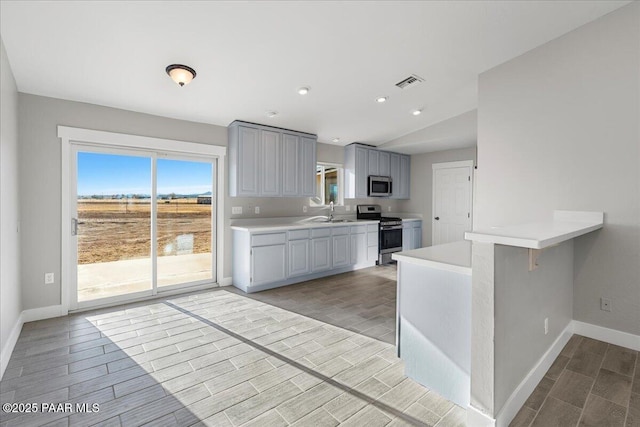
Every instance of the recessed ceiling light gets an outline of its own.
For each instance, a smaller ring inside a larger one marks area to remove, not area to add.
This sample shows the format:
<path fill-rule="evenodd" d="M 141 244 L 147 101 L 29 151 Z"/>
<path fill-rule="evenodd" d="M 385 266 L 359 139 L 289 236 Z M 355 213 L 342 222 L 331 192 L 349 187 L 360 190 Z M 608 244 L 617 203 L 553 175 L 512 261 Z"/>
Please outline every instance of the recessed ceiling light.
<path fill-rule="evenodd" d="M 383 103 L 387 101 L 388 97 L 378 97 L 377 99 L 376 97 L 376 102 L 381 103 Z"/>
<path fill-rule="evenodd" d="M 278 115 L 278 112 L 276 111 L 268 111 L 267 113 L 266 111 L 266 116 L 270 118 L 272 118 Z"/>
<path fill-rule="evenodd" d="M 338 137 L 334 138 L 333 137 L 332 142 L 337 143 L 340 141 L 340 138 L 336 138 Z"/>
<path fill-rule="evenodd" d="M 417 110 L 413 110 L 412 113 L 415 116 L 421 115 L 422 111 L 421 109 L 415 109 Z"/>
<path fill-rule="evenodd" d="M 302 87 L 298 89 L 298 93 L 301 95 L 305 95 L 309 93 L 310 89 L 309 87 Z"/>

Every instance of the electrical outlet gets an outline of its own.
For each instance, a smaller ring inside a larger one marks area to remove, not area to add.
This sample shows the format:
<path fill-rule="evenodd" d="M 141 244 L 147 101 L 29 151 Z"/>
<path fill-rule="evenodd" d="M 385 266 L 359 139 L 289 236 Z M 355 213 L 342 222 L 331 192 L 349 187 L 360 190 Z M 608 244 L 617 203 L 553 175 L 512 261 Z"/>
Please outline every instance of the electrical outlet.
<path fill-rule="evenodd" d="M 241 206 L 237 207 L 232 207 L 232 214 L 242 214 L 243 210 Z"/>
<path fill-rule="evenodd" d="M 260 214 L 260 207 L 258 206 L 256 206 L 254 210 L 255 214 Z"/>
<path fill-rule="evenodd" d="M 304 204 L 302 209 L 304 214 L 305 213 L 308 211 L 308 207 L 305 205 Z"/>
<path fill-rule="evenodd" d="M 388 206 L 388 212 L 391 212 L 391 206 Z"/>
<path fill-rule="evenodd" d="M 607 298 L 601 298 L 601 310 L 605 311 L 610 312 L 612 311 L 611 304 L 611 300 Z"/>
<path fill-rule="evenodd" d="M 50 272 L 52 273 L 45 273 L 44 278 L 44 283 L 47 284 L 53 284 L 55 280 L 54 279 L 54 273 Z"/>
<path fill-rule="evenodd" d="M 548 319 L 549 318 L 545 318 L 544 321 L 544 331 L 545 335 L 547 335 L 549 330 Z"/>

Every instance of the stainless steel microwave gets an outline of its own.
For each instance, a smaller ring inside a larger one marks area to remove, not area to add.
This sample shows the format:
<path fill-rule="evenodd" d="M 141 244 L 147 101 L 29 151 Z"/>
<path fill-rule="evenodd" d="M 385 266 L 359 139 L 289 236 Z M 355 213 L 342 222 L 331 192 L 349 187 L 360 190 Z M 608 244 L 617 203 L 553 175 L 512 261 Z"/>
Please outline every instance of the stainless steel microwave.
<path fill-rule="evenodd" d="M 373 197 L 386 197 L 391 196 L 392 192 L 392 182 L 391 177 L 387 176 L 368 176 L 368 196 Z"/>

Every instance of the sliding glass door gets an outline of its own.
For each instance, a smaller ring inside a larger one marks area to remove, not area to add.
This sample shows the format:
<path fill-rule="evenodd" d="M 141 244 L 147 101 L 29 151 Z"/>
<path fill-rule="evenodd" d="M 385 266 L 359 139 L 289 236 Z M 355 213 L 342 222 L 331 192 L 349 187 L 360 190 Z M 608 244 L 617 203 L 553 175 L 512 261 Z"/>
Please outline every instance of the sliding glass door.
<path fill-rule="evenodd" d="M 214 176 L 215 160 L 209 158 L 181 157 L 164 153 L 100 148 L 91 146 L 75 145 L 73 149 L 75 197 L 71 197 L 71 211 L 73 216 L 72 233 L 75 237 L 72 252 L 75 259 L 75 306 L 81 308 L 106 304 L 154 295 L 160 291 L 215 282 L 215 214 Z"/>
<path fill-rule="evenodd" d="M 215 210 L 215 201 L 213 197 L 213 164 L 208 162 L 162 158 L 157 160 L 157 283 L 160 288 L 213 279 L 213 249 L 214 235 L 213 218 L 212 214 Z"/>

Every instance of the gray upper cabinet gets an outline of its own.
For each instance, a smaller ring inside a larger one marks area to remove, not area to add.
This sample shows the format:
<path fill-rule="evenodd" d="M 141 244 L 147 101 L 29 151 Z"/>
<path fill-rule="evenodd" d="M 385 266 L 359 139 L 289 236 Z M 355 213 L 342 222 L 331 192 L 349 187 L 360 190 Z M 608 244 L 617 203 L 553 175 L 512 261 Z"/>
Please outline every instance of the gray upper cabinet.
<path fill-rule="evenodd" d="M 257 129 L 240 126 L 234 129 L 237 143 L 234 152 L 230 156 L 230 161 L 232 157 L 237 159 L 233 166 L 233 172 L 237 179 L 232 182 L 234 192 L 239 196 L 257 196 L 259 193 L 259 163 L 260 131 Z"/>
<path fill-rule="evenodd" d="M 299 174 L 300 158 L 300 136 L 284 133 L 282 135 L 282 183 L 283 187 L 282 192 L 282 196 L 298 196 L 299 192 L 299 182 L 298 178 Z"/>
<path fill-rule="evenodd" d="M 262 178 L 260 182 L 260 195 L 265 196 L 281 196 L 281 191 L 280 187 L 282 182 L 280 165 L 281 155 L 280 133 L 264 130 L 260 130 L 261 137 L 260 152 Z"/>
<path fill-rule="evenodd" d="M 368 148 L 351 144 L 345 147 L 345 161 L 344 168 L 345 190 L 345 198 L 364 198 L 368 197 L 368 192 L 367 188 L 369 172 L 368 163 Z"/>
<path fill-rule="evenodd" d="M 368 175 L 372 175 L 377 176 L 381 175 L 379 170 L 379 166 L 380 152 L 376 150 L 367 150 L 368 156 Z"/>
<path fill-rule="evenodd" d="M 382 176 L 390 176 L 390 157 L 391 153 L 383 151 L 379 151 L 379 175 Z"/>
<path fill-rule="evenodd" d="M 298 175 L 301 186 L 299 195 L 302 196 L 314 197 L 316 194 L 316 172 L 317 168 L 316 155 L 316 149 L 317 139 L 303 136 L 300 139 L 300 148 L 299 175 Z"/>
<path fill-rule="evenodd" d="M 313 135 L 239 121 L 235 121 L 228 127 L 229 145 L 229 192 L 231 197 L 314 197 L 316 190 L 316 153 L 317 137 Z"/>
<path fill-rule="evenodd" d="M 410 199 L 410 156 L 402 154 L 384 151 L 358 144 L 352 144 L 345 147 L 345 198 L 368 198 L 368 177 L 372 175 L 383 176 L 390 176 L 392 180 L 392 194 L 389 198 L 398 199 Z"/>

